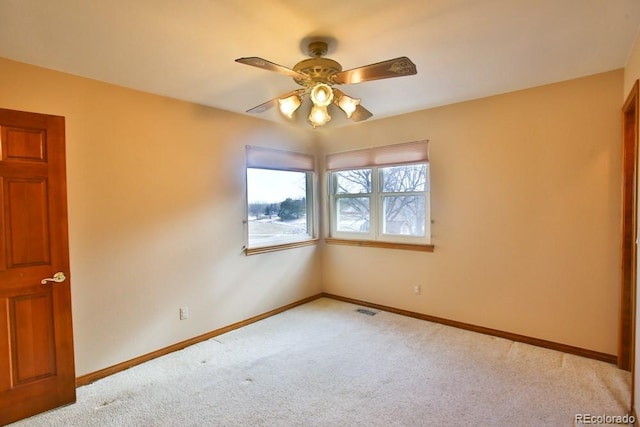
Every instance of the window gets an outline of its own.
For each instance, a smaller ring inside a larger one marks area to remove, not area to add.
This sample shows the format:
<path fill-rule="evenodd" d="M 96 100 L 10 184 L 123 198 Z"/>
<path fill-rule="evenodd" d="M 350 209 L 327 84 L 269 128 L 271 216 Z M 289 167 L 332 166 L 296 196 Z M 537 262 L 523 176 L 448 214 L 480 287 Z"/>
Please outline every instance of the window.
<path fill-rule="evenodd" d="M 406 243 L 427 246 L 430 242 L 429 185 L 428 145 L 426 141 L 419 142 L 332 154 L 327 157 L 327 164 L 330 193 L 330 210 L 331 238 L 366 241 Z"/>
<path fill-rule="evenodd" d="M 257 147 L 247 146 L 247 160 L 246 175 L 247 189 L 246 232 L 247 236 L 246 253 L 250 254 L 298 246 L 313 242 L 316 235 L 315 226 L 314 188 L 315 176 L 314 170 L 315 160 L 312 155 Z"/>

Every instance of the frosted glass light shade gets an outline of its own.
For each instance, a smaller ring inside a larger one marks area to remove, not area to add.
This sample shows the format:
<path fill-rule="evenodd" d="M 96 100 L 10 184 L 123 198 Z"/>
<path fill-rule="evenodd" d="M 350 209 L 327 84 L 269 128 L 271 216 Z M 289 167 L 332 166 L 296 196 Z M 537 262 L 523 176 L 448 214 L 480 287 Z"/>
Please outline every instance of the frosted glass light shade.
<path fill-rule="evenodd" d="M 328 113 L 326 106 L 318 106 L 314 105 L 312 108 L 308 118 L 309 121 L 314 128 L 328 123 L 331 119 L 331 117 Z"/>
<path fill-rule="evenodd" d="M 347 118 L 351 118 L 352 115 L 356 108 L 360 103 L 360 99 L 352 98 L 346 95 L 342 95 L 337 103 L 340 108 L 345 112 Z"/>
<path fill-rule="evenodd" d="M 314 86 L 311 90 L 310 94 L 310 98 L 314 105 L 318 107 L 326 107 L 332 103 L 333 99 L 333 92 L 330 86 L 323 83 L 319 83 Z"/>
<path fill-rule="evenodd" d="M 279 108 L 282 113 L 289 118 L 292 118 L 293 114 L 301 105 L 301 101 L 300 97 L 296 95 L 293 95 L 283 99 L 278 99 Z"/>

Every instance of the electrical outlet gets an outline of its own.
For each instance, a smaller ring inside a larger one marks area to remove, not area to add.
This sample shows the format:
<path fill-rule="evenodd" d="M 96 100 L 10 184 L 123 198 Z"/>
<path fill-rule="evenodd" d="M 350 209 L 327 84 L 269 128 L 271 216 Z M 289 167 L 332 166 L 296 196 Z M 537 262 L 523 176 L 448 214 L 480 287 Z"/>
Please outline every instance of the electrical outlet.
<path fill-rule="evenodd" d="M 179 311 L 180 319 L 180 320 L 184 320 L 189 318 L 189 310 L 188 306 L 183 306 L 185 307 L 180 307 Z"/>
<path fill-rule="evenodd" d="M 413 290 L 414 294 L 416 295 L 420 295 L 421 293 L 421 285 L 414 285 Z"/>

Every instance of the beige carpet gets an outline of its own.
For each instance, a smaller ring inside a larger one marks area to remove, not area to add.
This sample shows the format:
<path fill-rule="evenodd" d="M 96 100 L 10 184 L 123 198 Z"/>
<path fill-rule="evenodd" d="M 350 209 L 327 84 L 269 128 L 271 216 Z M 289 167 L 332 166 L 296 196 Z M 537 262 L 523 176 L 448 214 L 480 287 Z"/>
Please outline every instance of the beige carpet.
<path fill-rule="evenodd" d="M 576 425 L 576 414 L 623 416 L 627 412 L 630 393 L 630 375 L 609 364 L 385 312 L 371 316 L 357 312 L 354 305 L 323 298 L 237 330 L 114 375 L 78 389 L 78 400 L 76 404 L 23 420 L 13 426 L 569 426 Z"/>

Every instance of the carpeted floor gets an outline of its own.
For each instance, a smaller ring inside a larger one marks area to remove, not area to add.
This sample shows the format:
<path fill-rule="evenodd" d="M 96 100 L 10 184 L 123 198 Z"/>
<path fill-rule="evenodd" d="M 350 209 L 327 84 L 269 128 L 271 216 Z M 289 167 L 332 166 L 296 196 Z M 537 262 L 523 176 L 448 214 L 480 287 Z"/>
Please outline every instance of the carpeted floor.
<path fill-rule="evenodd" d="M 78 402 L 74 405 L 48 412 L 17 423 L 12 426 L 412 426 L 576 426 L 576 414 L 625 415 L 630 397 L 630 375 L 610 364 L 384 312 L 372 316 L 357 312 L 355 305 L 323 298 L 272 317 L 119 373 L 78 389 Z"/>

